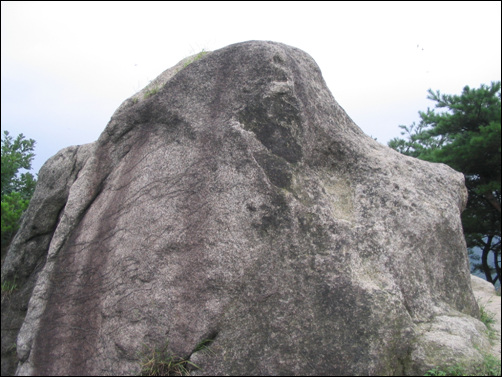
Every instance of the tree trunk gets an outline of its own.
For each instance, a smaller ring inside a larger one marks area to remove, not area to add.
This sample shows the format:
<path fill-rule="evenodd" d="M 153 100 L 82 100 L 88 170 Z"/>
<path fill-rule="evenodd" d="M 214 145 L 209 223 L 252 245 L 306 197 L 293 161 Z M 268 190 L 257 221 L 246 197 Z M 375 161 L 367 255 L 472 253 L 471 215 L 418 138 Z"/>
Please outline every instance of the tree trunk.
<path fill-rule="evenodd" d="M 500 249 L 500 241 L 495 250 L 493 250 L 494 254 L 494 263 L 496 271 L 496 276 L 494 280 L 494 284 L 495 282 L 496 284 L 497 278 L 499 282 L 502 282 L 501 279 L 501 270 L 499 261 Z"/>
<path fill-rule="evenodd" d="M 492 278 L 489 265 L 488 264 L 488 255 L 491 249 L 491 245 L 493 237 L 494 236 L 490 235 L 483 249 L 482 256 L 482 267 L 486 277 L 486 280 L 493 284 L 494 284 L 493 278 Z"/>

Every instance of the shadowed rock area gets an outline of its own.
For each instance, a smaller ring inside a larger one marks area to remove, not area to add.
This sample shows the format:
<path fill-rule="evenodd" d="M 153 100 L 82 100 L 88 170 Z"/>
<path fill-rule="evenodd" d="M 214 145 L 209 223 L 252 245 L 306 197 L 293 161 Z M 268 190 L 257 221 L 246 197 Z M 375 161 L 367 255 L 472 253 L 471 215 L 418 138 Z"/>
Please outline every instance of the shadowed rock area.
<path fill-rule="evenodd" d="M 235 44 L 208 54 L 185 67 L 186 60 L 161 74 L 151 85 L 121 104 L 96 143 L 62 150 L 42 167 L 34 197 L 2 267 L 2 281 L 16 281 L 20 288 L 2 304 L 2 372 L 23 375 L 127 375 L 140 373 L 141 352 L 163 348 L 198 365 L 195 375 L 420 375 L 438 363 L 480 361 L 482 351 L 490 348 L 471 287 L 468 259 L 459 216 L 468 199 L 462 175 L 444 165 L 424 162 L 398 154 L 363 134 L 333 98 L 314 60 L 301 50 L 278 43 L 253 41 Z M 204 341 L 210 349 L 198 350 Z"/>

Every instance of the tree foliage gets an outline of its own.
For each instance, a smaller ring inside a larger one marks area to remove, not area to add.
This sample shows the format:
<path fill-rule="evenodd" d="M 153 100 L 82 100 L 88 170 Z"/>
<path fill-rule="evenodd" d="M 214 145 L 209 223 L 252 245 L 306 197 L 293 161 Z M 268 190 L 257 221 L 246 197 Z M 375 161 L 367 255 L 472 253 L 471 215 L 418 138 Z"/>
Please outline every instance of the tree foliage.
<path fill-rule="evenodd" d="M 418 125 L 414 123 L 410 126 L 398 126 L 403 130 L 400 135 L 405 135 L 406 139 L 395 138 L 387 144 L 401 153 L 429 161 L 445 163 L 464 174 L 469 196 L 467 207 L 461 216 L 467 245 L 471 252 L 476 247 L 482 249 L 481 262 L 474 265 L 474 269 L 483 271 L 487 280 L 494 284 L 500 280 L 501 214 L 501 82 L 493 82 L 490 86 L 482 85 L 477 89 L 472 89 L 466 86 L 460 95 L 443 95 L 438 91 L 429 90 L 428 99 L 436 102 L 435 108 L 419 113 L 421 119 Z M 487 263 L 491 259 L 492 267 Z"/>
<path fill-rule="evenodd" d="M 22 214 L 27 208 L 34 191 L 36 180 L 34 176 L 29 172 L 21 172 L 21 169 L 27 170 L 31 170 L 31 163 L 34 157 L 34 149 L 35 141 L 31 139 L 26 140 L 23 134 L 19 134 L 15 139 L 11 136 L 8 131 L 4 131 L 1 142 L 1 240 L 2 250 L 9 244 L 19 227 L 20 218 Z"/>

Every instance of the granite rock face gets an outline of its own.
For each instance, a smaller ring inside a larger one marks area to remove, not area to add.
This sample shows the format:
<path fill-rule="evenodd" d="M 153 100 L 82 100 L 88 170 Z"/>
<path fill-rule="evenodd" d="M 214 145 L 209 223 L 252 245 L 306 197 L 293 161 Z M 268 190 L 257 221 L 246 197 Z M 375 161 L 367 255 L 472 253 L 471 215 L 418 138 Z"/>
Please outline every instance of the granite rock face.
<path fill-rule="evenodd" d="M 480 351 L 489 347 L 471 287 L 468 260 L 459 217 L 468 199 L 462 175 L 444 165 L 428 163 L 400 155 L 363 134 L 332 97 L 314 60 L 301 50 L 278 43 L 254 41 L 235 44 L 209 54 L 185 67 L 182 63 L 158 76 L 154 92 L 148 87 L 119 106 L 100 138 L 93 144 L 65 149 L 44 165 L 32 204 L 4 262 L 1 280 L 16 279 L 25 289 L 27 312 L 17 338 L 18 375 L 111 374 L 139 374 L 142 351 L 163 348 L 200 366 L 192 373 L 203 375 L 402 375 L 422 373 L 440 361 L 480 360 Z M 207 352 L 198 351 L 198 344 L 210 344 Z M 463 343 L 452 351 L 441 347 Z"/>

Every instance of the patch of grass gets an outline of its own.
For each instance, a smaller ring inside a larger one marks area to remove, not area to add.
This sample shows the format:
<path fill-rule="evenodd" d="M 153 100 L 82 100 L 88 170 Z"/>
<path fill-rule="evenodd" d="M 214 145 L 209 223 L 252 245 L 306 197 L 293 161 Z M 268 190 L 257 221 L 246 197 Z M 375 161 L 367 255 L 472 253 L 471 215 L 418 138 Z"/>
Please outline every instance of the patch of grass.
<path fill-rule="evenodd" d="M 501 376 L 501 361 L 497 358 L 492 355 L 488 354 L 484 354 L 482 363 L 478 365 L 471 366 L 467 366 L 460 364 L 456 364 L 452 366 L 446 367 L 437 367 L 430 370 L 426 372 L 425 376 Z"/>
<path fill-rule="evenodd" d="M 201 49 L 203 50 L 200 52 L 191 59 L 184 63 L 183 68 L 187 67 L 190 64 L 200 59 L 208 53 L 205 49 Z"/>
<path fill-rule="evenodd" d="M 168 348 L 168 343 L 162 349 L 152 349 L 144 352 L 141 356 L 141 376 L 187 376 L 193 368 L 200 369 L 197 365 L 181 357 L 172 354 Z"/>
<path fill-rule="evenodd" d="M 200 352 L 207 352 L 212 353 L 211 349 L 209 348 L 210 344 L 215 340 L 213 339 L 204 339 L 196 346 L 193 352 L 193 353 Z"/>
<path fill-rule="evenodd" d="M 495 318 L 495 315 L 488 312 L 483 305 L 479 304 L 479 301 L 478 304 L 480 311 L 480 319 L 485 325 L 487 329 L 487 334 L 490 341 L 492 343 L 498 339 L 497 335 L 497 331 L 492 327 L 492 325 L 495 321 L 494 316 Z"/>
<path fill-rule="evenodd" d="M 14 279 L 14 281 L 4 281 L 1 285 L 1 290 L 2 294 L 6 293 L 9 294 L 16 290 L 18 288 L 17 284 Z"/>
<path fill-rule="evenodd" d="M 5 299 L 9 299 L 13 292 L 17 290 L 18 286 L 14 279 L 13 281 L 5 281 L 1 283 L 1 302 L 3 303 Z"/>
<path fill-rule="evenodd" d="M 479 366 L 479 369 L 475 369 L 477 374 L 477 375 L 482 376 L 482 375 L 489 376 L 500 376 L 501 374 L 501 360 L 492 355 L 487 354 L 484 357 L 483 365 Z"/>
<path fill-rule="evenodd" d="M 430 370 L 426 372 L 425 376 L 464 376 L 465 374 L 465 369 L 461 366 L 457 364 L 457 365 L 452 366 L 444 368 L 441 368 L 437 367 Z"/>
<path fill-rule="evenodd" d="M 494 318 L 494 314 L 490 314 L 490 313 L 486 311 L 485 307 L 483 305 L 479 305 L 480 313 L 480 319 L 485 325 L 488 329 L 489 329 L 493 328 L 490 326 L 495 322 Z"/>
<path fill-rule="evenodd" d="M 144 95 L 144 99 L 146 99 L 158 93 L 160 89 L 160 87 L 156 86 L 155 87 L 147 91 Z"/>

